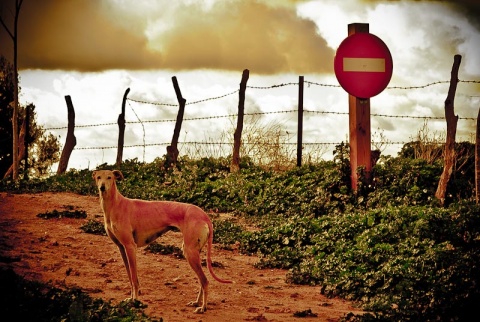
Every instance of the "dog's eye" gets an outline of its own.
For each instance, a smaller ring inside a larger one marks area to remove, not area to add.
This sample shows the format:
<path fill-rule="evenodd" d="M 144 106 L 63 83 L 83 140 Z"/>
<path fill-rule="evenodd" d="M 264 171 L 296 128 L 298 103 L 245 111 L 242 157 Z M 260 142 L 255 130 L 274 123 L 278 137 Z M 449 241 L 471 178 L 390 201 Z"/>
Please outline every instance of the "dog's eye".
<path fill-rule="evenodd" d="M 111 176 L 108 176 L 107 179 L 110 180 L 111 178 Z"/>
<path fill-rule="evenodd" d="M 97 179 L 100 180 L 101 178 L 101 176 L 97 176 Z"/>

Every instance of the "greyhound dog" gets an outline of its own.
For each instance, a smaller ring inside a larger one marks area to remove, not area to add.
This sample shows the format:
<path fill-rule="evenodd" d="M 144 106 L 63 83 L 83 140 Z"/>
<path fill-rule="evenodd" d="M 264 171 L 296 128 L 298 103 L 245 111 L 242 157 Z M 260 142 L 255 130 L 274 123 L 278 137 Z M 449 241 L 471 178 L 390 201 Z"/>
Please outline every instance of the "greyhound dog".
<path fill-rule="evenodd" d="M 200 251 L 207 242 L 207 266 L 213 278 L 222 283 L 232 283 L 232 281 L 221 279 L 214 274 L 212 266 L 211 253 L 213 238 L 213 226 L 207 214 L 201 209 L 195 205 L 170 201 L 148 201 L 126 198 L 117 190 L 116 181 L 123 180 L 123 174 L 118 170 L 98 170 L 93 172 L 93 177 L 99 192 L 100 203 L 104 213 L 104 220 L 106 232 L 119 249 L 128 274 L 131 287 L 131 299 L 137 299 L 139 294 L 139 283 L 137 275 L 136 249 L 147 245 L 171 229 L 177 228 L 183 233 L 183 252 L 189 264 L 198 277 L 201 287 L 196 301 L 191 302 L 187 305 L 195 307 L 194 313 L 204 313 L 207 309 L 208 281 L 201 267 Z"/>

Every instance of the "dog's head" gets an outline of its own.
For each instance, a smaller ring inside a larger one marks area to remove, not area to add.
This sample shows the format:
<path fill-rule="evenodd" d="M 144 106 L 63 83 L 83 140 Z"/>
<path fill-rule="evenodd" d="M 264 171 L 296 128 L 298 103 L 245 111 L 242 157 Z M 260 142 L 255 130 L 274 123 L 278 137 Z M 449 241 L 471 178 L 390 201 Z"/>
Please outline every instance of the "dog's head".
<path fill-rule="evenodd" d="M 115 181 L 119 181 L 123 179 L 123 174 L 118 170 L 97 170 L 93 172 L 92 176 L 100 193 L 104 193 L 110 191 L 114 186 L 115 188 Z"/>

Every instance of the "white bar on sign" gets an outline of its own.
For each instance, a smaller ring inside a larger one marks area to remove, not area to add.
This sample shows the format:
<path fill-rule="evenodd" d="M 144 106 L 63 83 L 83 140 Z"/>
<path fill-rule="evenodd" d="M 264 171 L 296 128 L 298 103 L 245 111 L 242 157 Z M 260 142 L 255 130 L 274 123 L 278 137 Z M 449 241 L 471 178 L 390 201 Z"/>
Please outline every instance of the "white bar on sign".
<path fill-rule="evenodd" d="M 381 58 L 351 58 L 343 57 L 343 71 L 346 72 L 385 72 L 385 59 Z"/>

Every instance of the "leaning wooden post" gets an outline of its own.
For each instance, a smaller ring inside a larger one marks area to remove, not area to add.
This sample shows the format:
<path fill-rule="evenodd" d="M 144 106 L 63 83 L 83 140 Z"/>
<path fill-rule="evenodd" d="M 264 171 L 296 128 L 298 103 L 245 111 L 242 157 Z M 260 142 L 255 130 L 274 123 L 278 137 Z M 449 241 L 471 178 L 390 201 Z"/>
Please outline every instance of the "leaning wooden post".
<path fill-rule="evenodd" d="M 167 146 L 167 150 L 166 161 L 164 165 L 167 168 L 177 163 L 179 153 L 178 148 L 178 141 L 180 133 L 183 120 L 184 112 L 186 103 L 186 99 L 182 95 L 176 76 L 172 76 L 172 81 L 179 105 L 179 108 L 177 116 L 173 135 L 171 145 Z"/>
<path fill-rule="evenodd" d="M 299 81 L 298 104 L 298 122 L 297 145 L 297 165 L 299 168 L 302 164 L 302 156 L 303 134 L 303 110 L 304 80 L 304 76 L 299 76 Z"/>
<path fill-rule="evenodd" d="M 476 199 L 476 203 L 479 204 L 480 200 L 480 109 L 479 109 L 476 126 L 476 131 L 475 152 L 475 183 Z"/>
<path fill-rule="evenodd" d="M 455 161 L 455 139 L 458 120 L 458 116 L 454 114 L 454 101 L 458 80 L 458 72 L 461 61 L 461 55 L 455 55 L 451 73 L 450 85 L 447 97 L 445 101 L 445 114 L 447 126 L 447 131 L 446 142 L 444 152 L 444 168 L 439 181 L 436 193 L 435 194 L 436 198 L 440 200 L 441 204 L 444 206 L 448 183 L 452 174 Z"/>
<path fill-rule="evenodd" d="M 119 129 L 119 133 L 117 151 L 116 165 L 117 167 L 121 165 L 123 157 L 124 137 L 126 120 L 125 122 L 125 107 L 128 94 L 129 94 L 130 88 L 127 88 L 124 94 L 122 102 L 122 106 L 121 113 L 118 117 L 117 122 Z"/>
<path fill-rule="evenodd" d="M 28 150 L 31 139 L 30 134 L 30 121 L 32 109 L 32 105 L 28 105 L 26 108 L 25 127 L 25 136 L 23 144 L 24 144 L 25 154 L 25 159 L 24 180 L 28 180 L 29 163 L 28 158 L 29 160 L 29 155 Z"/>
<path fill-rule="evenodd" d="M 246 90 L 247 82 L 249 78 L 249 70 L 245 69 L 242 74 L 242 77 L 240 85 L 239 96 L 238 112 L 237 125 L 234 135 L 234 143 L 232 159 L 230 167 L 230 172 L 235 172 L 239 171 L 240 167 L 240 155 L 241 137 L 243 129 L 244 114 L 244 110 L 245 94 Z"/>
<path fill-rule="evenodd" d="M 18 151 L 18 160 L 22 160 L 24 158 L 27 148 L 28 148 L 26 144 L 26 131 L 28 119 L 28 117 L 26 117 L 23 121 L 20 130 L 18 141 L 20 144 Z M 14 167 L 13 163 L 7 171 L 4 176 L 4 179 L 8 178 L 13 172 Z M 25 171 L 26 173 L 28 170 L 27 164 L 26 162 Z M 28 113 L 28 109 L 30 105 L 28 106 L 27 107 L 27 115 Z M 27 179 L 25 176 L 24 174 L 24 178 Z"/>
<path fill-rule="evenodd" d="M 62 174 L 66 171 L 68 164 L 70 156 L 76 144 L 76 138 L 74 134 L 75 120 L 75 112 L 71 98 L 68 94 L 65 98 L 67 106 L 68 114 L 68 126 L 66 140 L 64 148 L 63 148 L 59 164 L 57 171 L 57 174 Z"/>

